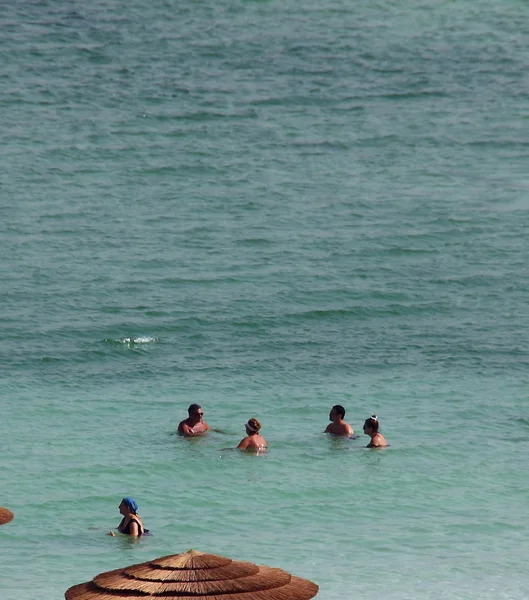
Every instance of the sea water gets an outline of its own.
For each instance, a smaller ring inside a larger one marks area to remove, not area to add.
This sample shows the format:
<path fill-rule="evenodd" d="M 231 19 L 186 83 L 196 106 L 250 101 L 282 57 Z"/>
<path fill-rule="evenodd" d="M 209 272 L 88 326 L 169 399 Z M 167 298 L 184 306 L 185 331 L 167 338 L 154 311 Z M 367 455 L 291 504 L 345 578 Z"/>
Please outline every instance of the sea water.
<path fill-rule="evenodd" d="M 0 597 L 4 600 L 59 600 L 67 588 L 105 571 L 192 549 L 282 568 L 318 583 L 322 600 L 349 598 L 523 600 L 529 591 L 528 371 L 529 367 L 529 77 L 529 7 L 525 2 L 478 0 L 388 2 L 348 1 L 157 0 L 29 1 L 0 4 L 0 252 L 0 435 L 0 504 L 15 512 L 15 520 L 0 528 Z M 104 535 L 119 523 L 118 504 L 126 494 L 134 497 L 152 537 L 135 540 Z M 260 419 L 270 452 L 260 457 L 234 452 L 250 416 Z M 214 432 L 190 441 L 175 435 L 176 425 L 197 401 Z M 323 434 L 332 404 L 343 404 L 358 439 L 331 439 Z M 368 451 L 361 424 L 375 412 L 390 448 Z"/>

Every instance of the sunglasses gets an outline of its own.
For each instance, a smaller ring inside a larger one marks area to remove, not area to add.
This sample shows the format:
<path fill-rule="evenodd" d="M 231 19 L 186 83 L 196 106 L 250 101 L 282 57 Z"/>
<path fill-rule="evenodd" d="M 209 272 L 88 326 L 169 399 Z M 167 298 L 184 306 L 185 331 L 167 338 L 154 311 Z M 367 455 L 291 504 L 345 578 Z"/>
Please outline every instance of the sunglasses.
<path fill-rule="evenodd" d="M 204 416 L 204 412 L 197 412 L 199 413 L 195 413 L 195 415 L 200 416 Z"/>

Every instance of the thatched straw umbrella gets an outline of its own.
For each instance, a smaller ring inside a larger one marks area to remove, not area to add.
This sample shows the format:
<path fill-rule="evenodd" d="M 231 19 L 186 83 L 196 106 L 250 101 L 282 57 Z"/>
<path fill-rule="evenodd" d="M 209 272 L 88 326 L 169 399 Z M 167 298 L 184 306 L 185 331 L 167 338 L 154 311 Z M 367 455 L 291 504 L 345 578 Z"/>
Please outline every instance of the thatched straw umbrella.
<path fill-rule="evenodd" d="M 0 507 L 0 525 L 3 525 L 10 522 L 14 518 L 14 514 L 11 511 L 4 507 Z"/>
<path fill-rule="evenodd" d="M 281 569 L 255 565 L 248 562 L 234 561 L 225 557 L 190 550 L 180 554 L 162 557 L 151 561 L 100 574 L 91 581 L 70 587 L 65 594 L 65 600 L 132 600 L 136 598 L 147 599 L 177 600 L 184 597 L 190 600 L 309 600 L 317 594 L 318 586 L 311 581 L 292 576 Z"/>

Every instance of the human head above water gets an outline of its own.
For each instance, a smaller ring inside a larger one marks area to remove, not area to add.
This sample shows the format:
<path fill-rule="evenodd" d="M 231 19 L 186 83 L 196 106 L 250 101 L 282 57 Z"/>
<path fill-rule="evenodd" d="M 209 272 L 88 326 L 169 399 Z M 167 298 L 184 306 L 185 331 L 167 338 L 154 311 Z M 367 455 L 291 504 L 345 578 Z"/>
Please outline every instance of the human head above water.
<path fill-rule="evenodd" d="M 131 513 L 136 514 L 138 510 L 138 506 L 135 500 L 131 497 L 123 497 L 122 502 L 125 506 Z"/>
<path fill-rule="evenodd" d="M 331 410 L 331 414 L 334 411 L 338 417 L 339 416 L 342 420 L 345 416 L 345 408 L 341 405 L 334 405 Z"/>
<path fill-rule="evenodd" d="M 364 425 L 363 427 L 364 431 L 369 430 L 375 432 L 373 433 L 377 433 L 379 428 L 379 423 L 378 419 L 376 415 L 372 415 L 371 417 L 365 420 Z"/>
<path fill-rule="evenodd" d="M 197 404 L 191 404 L 188 409 L 188 412 L 189 416 L 195 415 L 200 416 L 202 416 L 197 413 L 203 413 L 201 405 Z"/>
<path fill-rule="evenodd" d="M 251 418 L 245 425 L 246 429 L 251 433 L 258 433 L 261 427 L 261 423 L 255 418 Z"/>

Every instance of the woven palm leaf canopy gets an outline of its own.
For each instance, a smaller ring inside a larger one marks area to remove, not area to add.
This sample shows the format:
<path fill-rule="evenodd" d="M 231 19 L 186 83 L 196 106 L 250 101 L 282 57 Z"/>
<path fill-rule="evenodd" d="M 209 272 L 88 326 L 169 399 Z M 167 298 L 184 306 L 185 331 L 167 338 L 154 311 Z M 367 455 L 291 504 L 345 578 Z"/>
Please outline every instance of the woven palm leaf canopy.
<path fill-rule="evenodd" d="M 309 600 L 317 594 L 319 587 L 311 581 L 295 577 L 280 569 L 257 565 L 247 562 L 235 561 L 225 557 L 190 550 L 180 554 L 167 556 L 132 566 L 103 573 L 95 577 L 92 581 L 73 586 L 66 591 L 65 600 L 118 600 L 151 599 L 174 600 L 185 598 L 189 600 Z"/>
<path fill-rule="evenodd" d="M 0 525 L 2 525 L 10 522 L 14 518 L 14 514 L 11 511 L 4 507 L 0 507 Z"/>

